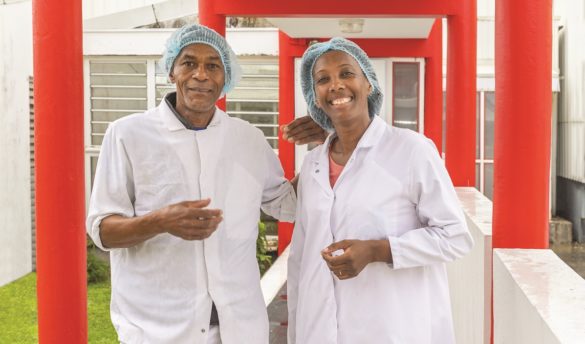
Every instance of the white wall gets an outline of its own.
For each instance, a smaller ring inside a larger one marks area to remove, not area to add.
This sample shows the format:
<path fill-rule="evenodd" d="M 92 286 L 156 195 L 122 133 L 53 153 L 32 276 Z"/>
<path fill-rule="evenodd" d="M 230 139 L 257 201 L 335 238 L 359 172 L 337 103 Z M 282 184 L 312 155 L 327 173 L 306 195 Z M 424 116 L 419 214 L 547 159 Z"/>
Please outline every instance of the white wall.
<path fill-rule="evenodd" d="M 83 6 L 83 19 L 98 17 L 128 10 L 164 2 L 168 0 L 122 0 L 124 1 L 116 0 L 83 0 L 82 4 Z M 193 6 L 198 8 L 198 1 L 193 0 Z"/>
<path fill-rule="evenodd" d="M 0 286 L 5 284 L 31 271 L 31 220 L 29 132 L 29 85 L 28 78 L 32 73 L 32 30 L 31 1 L 0 6 L 0 147 Z"/>
<path fill-rule="evenodd" d="M 493 258 L 494 280 L 494 343 L 527 343 L 536 344 L 569 343 L 583 343 L 585 339 L 585 280 L 582 278 L 550 250 L 495 249 Z"/>
<path fill-rule="evenodd" d="M 457 343 L 479 343 L 490 344 L 491 312 L 491 294 L 492 272 L 491 266 L 492 248 L 492 202 L 474 188 L 468 187 L 457 187 L 457 194 L 464 211 L 469 230 L 474 240 L 474 245 L 470 253 L 461 259 L 447 265 L 455 334 Z"/>
<path fill-rule="evenodd" d="M 564 15 L 564 23 L 562 53 L 563 77 L 561 101 L 559 116 L 559 132 L 558 143 L 560 153 L 559 158 L 558 175 L 566 178 L 585 183 L 585 60 L 585 11 L 585 3 L 581 0 L 566 0 L 566 11 Z"/>

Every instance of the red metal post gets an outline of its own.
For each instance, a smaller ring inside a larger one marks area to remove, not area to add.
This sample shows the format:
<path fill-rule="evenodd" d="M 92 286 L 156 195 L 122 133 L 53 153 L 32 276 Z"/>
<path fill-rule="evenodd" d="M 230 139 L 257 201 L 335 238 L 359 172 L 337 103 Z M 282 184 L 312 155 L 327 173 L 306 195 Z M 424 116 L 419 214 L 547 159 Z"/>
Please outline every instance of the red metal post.
<path fill-rule="evenodd" d="M 442 94 L 442 23 L 441 19 L 437 19 L 429 35 L 428 40 L 431 46 L 432 54 L 426 58 L 425 65 L 425 91 L 424 134 L 434 142 L 439 152 L 442 152 L 442 105 L 443 101 Z"/>
<path fill-rule="evenodd" d="M 279 31 L 279 126 L 291 122 L 295 117 L 294 69 L 294 58 L 291 45 L 292 41 L 290 37 L 281 31 Z M 279 157 L 285 173 L 285 177 L 290 179 L 294 177 L 295 159 L 295 149 L 294 145 L 282 139 L 281 133 L 279 132 L 278 146 L 279 148 Z M 278 227 L 278 254 L 281 254 L 291 241 L 293 229 L 293 225 L 289 223 L 279 222 Z"/>
<path fill-rule="evenodd" d="M 82 44 L 82 2 L 78 0 L 49 0 L 45 1 L 33 1 L 33 26 L 35 133 L 37 255 L 38 330 L 40 343 L 87 343 L 86 239 L 84 225 L 85 212 L 84 179 L 83 65 Z"/>
<path fill-rule="evenodd" d="M 496 93 L 495 116 L 493 240 L 493 248 L 548 248 L 550 147 L 551 142 L 552 72 L 552 0 L 546 0 L 536 3 L 525 0 L 505 1 L 497 0 L 496 4 L 495 59 Z"/>
<path fill-rule="evenodd" d="M 448 17 L 447 87 L 446 112 L 446 145 L 445 149 L 446 165 L 455 186 L 475 186 L 475 175 L 476 91 L 476 45 L 477 17 L 475 0 L 469 1 L 460 1 L 460 13 Z"/>
<path fill-rule="evenodd" d="M 226 15 L 217 14 L 214 7 L 214 0 L 198 0 L 199 22 L 200 24 L 208 27 L 214 30 L 221 35 L 225 37 L 226 33 Z M 221 109 L 225 111 L 226 109 L 226 97 L 225 97 L 217 101 L 217 106 Z"/>

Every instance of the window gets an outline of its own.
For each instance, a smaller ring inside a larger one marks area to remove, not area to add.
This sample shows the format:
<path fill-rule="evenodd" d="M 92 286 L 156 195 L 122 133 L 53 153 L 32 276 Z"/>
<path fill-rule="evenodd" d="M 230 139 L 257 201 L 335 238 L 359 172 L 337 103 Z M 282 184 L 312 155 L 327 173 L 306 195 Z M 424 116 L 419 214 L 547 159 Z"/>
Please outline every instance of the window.
<path fill-rule="evenodd" d="M 147 107 L 147 87 L 146 60 L 136 61 L 97 60 L 89 62 L 90 101 L 90 116 L 91 138 L 89 144 L 93 146 L 100 146 L 105 132 L 109 123 L 128 114 L 145 111 Z"/>
<path fill-rule="evenodd" d="M 476 128 L 476 183 L 475 187 L 487 197 L 491 200 L 493 193 L 493 176 L 494 142 L 495 102 L 495 93 L 492 91 L 481 91 L 477 93 Z"/>
<path fill-rule="evenodd" d="M 387 60 L 388 77 L 385 86 L 387 91 L 383 94 L 390 95 L 387 101 L 388 111 L 387 122 L 393 126 L 410 129 L 422 133 L 424 130 L 424 62 L 424 58 L 391 58 Z"/>
<path fill-rule="evenodd" d="M 392 72 L 393 81 L 392 118 L 392 125 L 398 127 L 405 128 L 418 131 L 419 123 L 418 124 L 419 115 L 418 111 L 419 89 L 419 63 L 415 62 L 394 62 Z"/>

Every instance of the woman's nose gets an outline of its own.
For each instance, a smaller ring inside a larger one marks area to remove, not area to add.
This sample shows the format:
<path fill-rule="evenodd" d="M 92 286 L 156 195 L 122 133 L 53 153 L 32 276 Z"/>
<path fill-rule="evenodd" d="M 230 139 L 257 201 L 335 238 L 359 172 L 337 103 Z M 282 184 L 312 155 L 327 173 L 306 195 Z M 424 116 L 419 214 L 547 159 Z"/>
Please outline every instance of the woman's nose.
<path fill-rule="evenodd" d="M 344 89 L 345 86 L 342 79 L 333 77 L 331 80 L 332 82 L 331 81 L 330 89 L 331 91 L 335 91 L 340 89 Z"/>

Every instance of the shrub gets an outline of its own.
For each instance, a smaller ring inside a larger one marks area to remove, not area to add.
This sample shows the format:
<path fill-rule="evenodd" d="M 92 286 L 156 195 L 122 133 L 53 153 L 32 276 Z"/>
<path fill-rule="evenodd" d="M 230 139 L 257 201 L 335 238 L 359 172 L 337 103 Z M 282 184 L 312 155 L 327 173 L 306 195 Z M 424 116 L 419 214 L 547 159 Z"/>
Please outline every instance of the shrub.
<path fill-rule="evenodd" d="M 258 235 L 256 245 L 256 256 L 258 263 L 261 275 L 269 268 L 272 262 L 272 258 L 267 252 L 266 226 L 263 222 L 259 222 L 258 227 Z"/>
<path fill-rule="evenodd" d="M 108 263 L 96 256 L 95 251 L 96 247 L 90 238 L 87 238 L 87 284 L 103 282 L 108 280 L 110 271 Z"/>

